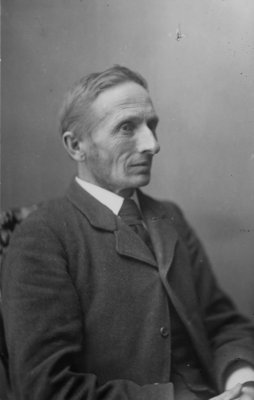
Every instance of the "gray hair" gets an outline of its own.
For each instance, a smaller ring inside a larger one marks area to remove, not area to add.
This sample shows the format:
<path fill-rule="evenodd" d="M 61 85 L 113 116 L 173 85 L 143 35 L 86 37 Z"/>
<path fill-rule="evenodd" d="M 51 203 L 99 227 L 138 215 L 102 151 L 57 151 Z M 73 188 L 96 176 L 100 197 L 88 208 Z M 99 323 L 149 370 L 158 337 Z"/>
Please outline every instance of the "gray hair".
<path fill-rule="evenodd" d="M 148 86 L 146 80 L 138 73 L 126 67 L 118 65 L 114 65 L 113 67 L 109 68 L 104 71 L 96 73 L 92 73 L 80 79 L 67 94 L 64 101 L 60 114 L 60 132 L 62 136 L 64 132 L 71 131 L 77 137 L 82 137 L 85 128 L 88 135 L 91 125 L 90 107 L 93 102 L 99 95 L 101 93 L 107 89 L 129 81 L 137 83 L 147 90 L 148 90 Z"/>

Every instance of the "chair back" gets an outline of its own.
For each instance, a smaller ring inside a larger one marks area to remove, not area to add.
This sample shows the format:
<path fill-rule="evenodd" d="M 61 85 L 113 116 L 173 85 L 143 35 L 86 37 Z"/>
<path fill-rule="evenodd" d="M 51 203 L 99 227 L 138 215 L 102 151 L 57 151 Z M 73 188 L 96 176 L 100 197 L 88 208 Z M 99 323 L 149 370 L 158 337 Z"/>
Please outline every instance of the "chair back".
<path fill-rule="evenodd" d="M 21 223 L 31 212 L 38 208 L 34 205 L 30 207 L 15 208 L 0 214 L 0 279 L 1 277 L 1 267 L 4 256 L 8 248 L 9 243 L 11 236 L 17 225 Z M 11 398 L 11 394 L 9 378 L 8 363 L 8 354 L 5 340 L 3 316 L 2 312 L 1 291 L 0 293 L 0 400 L 7 400 Z"/>

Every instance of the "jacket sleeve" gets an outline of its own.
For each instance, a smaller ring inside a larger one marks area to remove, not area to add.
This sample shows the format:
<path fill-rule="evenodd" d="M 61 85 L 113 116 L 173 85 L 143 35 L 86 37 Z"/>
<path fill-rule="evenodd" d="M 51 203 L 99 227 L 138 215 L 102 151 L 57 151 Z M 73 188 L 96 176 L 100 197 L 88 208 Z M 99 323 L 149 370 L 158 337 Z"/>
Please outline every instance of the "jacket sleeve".
<path fill-rule="evenodd" d="M 214 362 L 214 373 L 220 390 L 224 390 L 225 376 L 226 371 L 234 362 L 242 360 L 254 367 L 254 327 L 249 320 L 238 312 L 232 300 L 221 289 L 211 268 L 210 262 L 200 241 L 193 230 L 188 224 L 179 208 L 174 206 L 176 214 L 176 227 L 187 247 L 191 261 L 193 277 L 202 318 L 212 351 Z"/>
<path fill-rule="evenodd" d="M 17 230 L 12 237 L 11 244 L 3 266 L 2 285 L 4 324 L 9 357 L 9 370 L 13 395 L 16 400 L 47 400 L 51 399 L 60 400 L 114 400 L 118 399 L 145 400 L 173 400 L 172 383 L 158 384 L 149 384 L 141 387 L 134 382 L 126 380 L 112 380 L 100 386 L 95 375 L 83 373 L 76 366 L 83 340 L 81 310 L 78 296 L 68 271 L 68 261 L 64 247 L 54 231 L 47 225 L 43 219 L 33 215 L 26 220 Z"/>

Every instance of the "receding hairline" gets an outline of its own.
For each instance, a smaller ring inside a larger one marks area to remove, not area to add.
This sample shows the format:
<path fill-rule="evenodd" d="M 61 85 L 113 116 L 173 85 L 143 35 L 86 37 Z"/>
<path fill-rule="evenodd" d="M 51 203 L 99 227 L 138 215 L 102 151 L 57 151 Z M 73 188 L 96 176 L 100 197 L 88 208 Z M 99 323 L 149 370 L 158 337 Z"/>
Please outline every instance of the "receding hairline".
<path fill-rule="evenodd" d="M 118 65 L 113 66 L 101 72 L 97 72 L 86 75 L 77 81 L 65 96 L 62 108 L 60 112 L 60 132 L 62 136 L 65 131 L 71 131 L 75 134 L 81 134 L 86 125 L 89 121 L 89 116 L 90 108 L 95 99 L 102 93 L 108 89 L 118 86 L 124 83 L 131 82 L 136 83 L 148 91 L 148 84 L 141 74 L 126 67 Z"/>

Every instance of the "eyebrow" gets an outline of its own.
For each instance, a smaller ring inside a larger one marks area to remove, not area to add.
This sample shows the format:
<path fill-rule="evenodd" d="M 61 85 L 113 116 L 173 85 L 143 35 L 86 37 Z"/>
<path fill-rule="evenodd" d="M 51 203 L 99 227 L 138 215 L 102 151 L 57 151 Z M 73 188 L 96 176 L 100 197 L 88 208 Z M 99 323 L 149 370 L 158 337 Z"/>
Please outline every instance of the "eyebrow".
<path fill-rule="evenodd" d="M 137 123 L 137 124 L 143 121 L 144 120 L 141 116 L 133 115 L 129 115 L 119 119 L 115 124 L 116 129 L 117 129 L 122 125 L 129 122 Z M 158 116 L 156 115 L 152 115 L 152 116 L 145 118 L 145 122 L 146 122 L 149 127 L 149 124 L 152 128 L 156 128 L 158 124 L 159 120 Z"/>
<path fill-rule="evenodd" d="M 145 119 L 145 121 L 155 124 L 158 124 L 159 120 L 159 117 L 154 113 L 148 114 L 144 119 L 144 115 L 137 113 L 134 112 L 126 115 L 120 116 L 122 115 L 116 117 L 117 123 L 120 123 L 130 121 L 137 121 L 137 122 L 142 120 Z"/>

